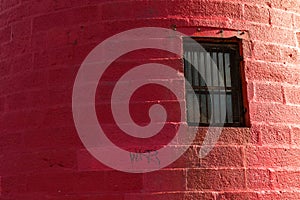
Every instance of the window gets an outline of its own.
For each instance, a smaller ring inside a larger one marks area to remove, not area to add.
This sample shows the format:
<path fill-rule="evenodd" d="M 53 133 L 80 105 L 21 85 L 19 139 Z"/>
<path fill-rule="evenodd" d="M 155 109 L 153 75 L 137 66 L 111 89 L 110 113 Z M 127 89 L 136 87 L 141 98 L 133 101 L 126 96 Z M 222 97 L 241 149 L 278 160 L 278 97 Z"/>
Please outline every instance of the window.
<path fill-rule="evenodd" d="M 245 126 L 244 117 L 245 111 L 242 96 L 242 86 L 240 69 L 242 58 L 240 55 L 240 44 L 239 40 L 231 39 L 210 39 L 192 38 L 195 40 L 203 47 L 203 49 L 186 39 L 183 40 L 184 64 L 184 71 L 185 77 L 192 87 L 190 90 L 186 86 L 186 97 L 187 119 L 187 124 L 192 125 L 207 126 L 211 124 L 214 126 Z M 222 107 L 225 112 L 220 112 Z"/>

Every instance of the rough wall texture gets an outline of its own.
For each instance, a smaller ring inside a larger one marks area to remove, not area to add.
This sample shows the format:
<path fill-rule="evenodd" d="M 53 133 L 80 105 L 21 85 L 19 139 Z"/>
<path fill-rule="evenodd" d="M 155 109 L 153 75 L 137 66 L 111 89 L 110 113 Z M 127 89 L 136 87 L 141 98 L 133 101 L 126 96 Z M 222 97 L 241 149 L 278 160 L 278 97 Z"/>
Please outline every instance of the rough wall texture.
<path fill-rule="evenodd" d="M 0 0 L 0 173 L 1 179 L 0 200 L 33 200 L 37 199 L 58 200 L 151 200 L 161 200 L 256 199 L 270 200 L 281 199 L 300 199 L 300 78 L 300 57 L 299 53 L 300 41 L 300 2 L 296 0 L 214 0 L 173 0 L 138 1 L 104 0 Z M 168 167 L 156 172 L 144 174 L 130 174 L 111 170 L 100 163 L 87 153 L 76 133 L 72 117 L 71 101 L 73 84 L 78 69 L 83 60 L 92 49 L 103 40 L 119 32 L 138 27 L 151 26 L 170 28 L 174 24 L 178 27 L 189 27 L 193 29 L 197 27 L 208 27 L 232 30 L 246 30 L 250 37 L 244 46 L 244 70 L 251 128 L 225 128 L 217 145 L 207 158 L 199 160 L 197 153 L 206 129 L 199 129 L 197 140 L 184 156 Z"/>

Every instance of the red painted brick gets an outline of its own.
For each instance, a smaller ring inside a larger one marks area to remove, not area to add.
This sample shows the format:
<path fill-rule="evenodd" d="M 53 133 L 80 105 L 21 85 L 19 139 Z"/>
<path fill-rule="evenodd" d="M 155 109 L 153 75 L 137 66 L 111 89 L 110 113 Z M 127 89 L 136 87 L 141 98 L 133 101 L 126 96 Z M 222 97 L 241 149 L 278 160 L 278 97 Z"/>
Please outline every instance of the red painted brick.
<path fill-rule="evenodd" d="M 218 141 L 217 144 L 222 145 L 240 145 L 250 143 L 255 143 L 257 142 L 254 135 L 256 135 L 255 131 L 254 129 L 246 128 L 241 128 L 223 127 Z M 193 129 L 197 129 L 197 135 L 195 141 L 194 139 L 194 144 L 202 145 L 203 140 L 207 133 L 208 129 L 208 128 L 203 127 L 197 128 L 199 127 L 189 127 L 189 131 L 196 131 Z M 209 130 L 213 132 L 219 129 L 215 129 L 211 127 L 210 128 Z M 208 141 L 207 145 L 208 144 L 212 144 L 212 141 Z"/>
<path fill-rule="evenodd" d="M 35 127 L 41 125 L 41 124 L 43 117 L 43 113 L 42 113 L 39 111 L 20 111 L 18 112 L 13 112 L 5 113 L 2 117 L 2 123 L 0 123 L 0 127 L 3 132 L 9 131 L 13 132 L 17 131 L 24 130 Z"/>
<path fill-rule="evenodd" d="M 300 145 L 300 127 L 291 127 L 291 132 L 292 144 Z"/>
<path fill-rule="evenodd" d="M 200 200 L 198 199 L 205 200 L 214 200 L 215 198 L 215 194 L 213 193 L 206 192 L 208 193 L 202 192 L 188 192 L 190 193 L 186 193 L 184 197 L 184 200 Z"/>
<path fill-rule="evenodd" d="M 1 199 L 3 195 L 3 197 L 8 197 L 13 195 L 11 194 L 20 194 L 24 193 L 27 189 L 26 176 L 24 175 L 22 176 L 2 176 L 1 179 L 1 185 L 2 189 L 1 194 Z"/>
<path fill-rule="evenodd" d="M 267 24 L 269 24 L 270 17 L 269 14 L 269 10 L 265 7 L 264 7 L 257 5 L 251 5 L 245 4 L 244 8 L 244 12 L 243 19 L 249 21 L 262 23 Z"/>
<path fill-rule="evenodd" d="M 143 193 L 139 193 L 125 194 L 124 200 L 183 200 L 186 194 L 177 192 L 175 193 L 171 193 L 165 192 L 163 193 Z"/>
<path fill-rule="evenodd" d="M 50 128 L 38 128 L 26 131 L 22 135 L 24 148 L 27 150 L 34 151 L 42 149 L 61 149 L 62 147 L 66 149 L 71 148 L 75 148 L 82 147 L 81 141 L 80 140 L 77 135 L 77 133 L 74 127 L 52 127 Z M 41 135 L 43 135 L 42 139 Z"/>
<path fill-rule="evenodd" d="M 31 49 L 31 43 L 29 38 L 21 38 L 23 39 L 14 40 L 10 41 L 12 42 L 4 43 L 1 48 L 4 49 L 5 49 L 5 51 L 1 51 L 0 54 L 0 59 L 4 59 L 13 57 L 17 55 L 21 55 L 28 54 L 29 51 L 27 50 Z"/>
<path fill-rule="evenodd" d="M 284 83 L 288 83 L 296 85 L 300 83 L 300 72 L 297 68 L 288 66 L 281 64 L 276 63 L 260 62 L 252 61 L 248 61 L 245 63 L 245 67 L 246 75 L 247 79 L 252 80 L 276 82 Z"/>
<path fill-rule="evenodd" d="M 266 200 L 295 200 L 300 198 L 300 193 L 296 191 L 291 192 L 289 191 L 283 191 L 279 190 L 281 191 L 271 191 L 264 193 L 259 194 L 259 199 Z"/>
<path fill-rule="evenodd" d="M 15 6 L 19 4 L 20 2 L 20 0 L 1 0 L 0 5 L 1 5 L 0 7 L 0 11 L 3 11 L 10 8 Z"/>
<path fill-rule="evenodd" d="M 1 98 L 0 99 L 0 113 L 3 113 L 5 109 L 5 98 L 3 97 Z"/>
<path fill-rule="evenodd" d="M 255 190 L 268 190 L 272 189 L 271 181 L 270 178 L 271 178 L 270 173 L 272 173 L 268 170 L 256 169 L 247 169 L 246 173 L 247 187 L 247 188 Z"/>
<path fill-rule="evenodd" d="M 0 150 L 4 152 L 4 151 L 8 153 L 6 154 L 10 154 L 7 152 L 15 152 L 23 149 L 23 136 L 21 132 L 2 132 L 2 134 L 0 134 Z M 4 156 L 0 158 L 3 162 L 7 162 L 5 161 L 4 160 Z M 5 167 L 4 165 L 1 167 Z"/>
<path fill-rule="evenodd" d="M 0 77 L 2 77 L 2 78 L 6 76 L 10 75 L 11 68 L 10 63 L 8 60 L 3 60 L 5 61 L 0 62 Z"/>
<path fill-rule="evenodd" d="M 277 171 L 273 172 L 274 180 L 277 182 L 274 182 L 274 187 L 277 189 L 292 189 L 290 188 L 296 189 L 300 188 L 300 172 L 296 170 L 284 170 L 280 171 Z"/>
<path fill-rule="evenodd" d="M 65 170 L 70 170 L 75 169 L 76 165 L 76 157 L 74 151 L 70 150 L 55 150 L 51 151 L 43 151 L 27 153 L 16 153 L 14 152 L 6 155 L 1 159 L 6 160 L 6 165 L 0 167 L 1 172 L 8 175 L 19 174 L 29 173 L 58 171 Z"/>
<path fill-rule="evenodd" d="M 284 125 L 271 125 L 273 126 L 266 125 L 262 125 L 260 131 L 262 140 L 262 144 L 264 144 L 269 145 L 267 144 L 275 145 L 286 144 L 290 144 L 291 142 L 291 131 L 289 127 Z"/>
<path fill-rule="evenodd" d="M 250 107 L 251 119 L 254 121 L 259 122 L 263 122 L 284 123 L 298 123 L 298 117 L 300 113 L 300 111 L 299 107 L 295 106 L 278 104 L 268 103 L 250 103 Z"/>
<path fill-rule="evenodd" d="M 260 147 L 247 147 L 245 151 L 246 156 L 247 166 L 252 167 L 295 167 L 299 166 L 300 162 L 298 158 L 300 153 L 299 149 L 286 148 L 282 148 Z"/>
<path fill-rule="evenodd" d="M 290 13 L 282 10 L 272 9 L 270 9 L 271 25 L 273 25 L 285 27 L 292 28 L 293 26 L 293 14 Z"/>
<path fill-rule="evenodd" d="M 182 1 L 176 0 L 178 1 L 173 1 L 172 4 L 168 3 L 167 6 L 168 12 L 173 14 L 173 15 L 185 17 L 195 16 L 224 17 L 225 17 L 233 19 L 241 19 L 242 15 L 242 5 L 237 3 L 226 2 L 220 1 L 212 1 L 208 4 L 206 0 L 196 1 L 186 1 L 183 3 Z"/>
<path fill-rule="evenodd" d="M 296 35 L 298 47 L 300 46 L 300 32 L 297 32 Z"/>
<path fill-rule="evenodd" d="M 146 191 L 153 192 L 174 191 L 185 191 L 186 189 L 186 170 L 174 170 L 169 169 L 165 170 L 162 170 L 155 172 L 148 173 L 144 174 L 143 181 L 143 185 L 144 185 L 143 189 Z M 168 184 L 168 183 L 172 183 L 173 184 Z"/>
<path fill-rule="evenodd" d="M 73 67 L 79 67 L 85 58 L 88 54 L 96 45 L 94 44 L 87 44 L 89 45 L 77 46 L 75 51 L 73 47 L 67 46 L 57 49 L 51 49 L 47 50 L 37 53 L 34 54 L 34 67 L 35 69 L 48 68 L 53 68 L 59 66 L 57 67 L 63 68 L 63 66 L 69 67 L 70 72 L 73 68 L 74 73 L 77 71 Z M 66 69 L 61 69 L 64 70 L 68 70 Z"/>
<path fill-rule="evenodd" d="M 240 169 L 189 169 L 187 175 L 187 186 L 189 190 L 209 190 L 220 191 L 237 190 L 241 190 L 245 189 L 245 174 L 244 170 Z"/>
<path fill-rule="evenodd" d="M 242 192 L 238 191 L 236 192 L 227 192 L 219 194 L 218 195 L 217 199 L 220 200 L 239 200 L 243 199 L 248 200 L 256 200 L 260 199 L 258 197 L 258 193 L 252 192 Z"/>
<path fill-rule="evenodd" d="M 110 170 L 112 169 L 103 164 L 95 158 L 85 149 L 82 149 L 77 152 L 77 166 L 79 171 L 101 171 Z"/>
<path fill-rule="evenodd" d="M 33 54 L 26 54 L 19 56 L 15 56 L 11 62 L 10 64 L 11 66 L 12 74 L 23 73 L 27 71 L 30 71 L 33 67 Z"/>
<path fill-rule="evenodd" d="M 25 20 L 12 24 L 11 33 L 12 40 L 16 40 L 18 41 L 19 39 L 26 38 L 30 37 L 32 33 L 32 26 L 31 28 L 32 23 L 31 20 Z"/>
<path fill-rule="evenodd" d="M 285 87 L 284 87 L 286 102 L 288 103 L 295 104 L 299 105 L 300 103 L 300 87 L 294 86 L 287 86 Z"/>
<path fill-rule="evenodd" d="M 294 32 L 287 29 L 282 28 L 273 26 L 266 25 L 262 25 L 252 24 L 253 25 L 249 25 L 249 32 L 251 36 L 251 40 L 257 40 L 259 41 L 272 43 L 276 43 L 280 45 L 284 45 L 295 46 L 296 44 L 295 38 L 294 36 Z M 269 37 L 272 35 L 273 36 L 275 33 L 275 36 L 274 37 Z"/>
<path fill-rule="evenodd" d="M 294 15 L 294 26 L 296 29 L 300 29 L 300 15 Z"/>
<path fill-rule="evenodd" d="M 49 30 L 53 28 L 72 26 L 80 24 L 84 24 L 88 23 L 95 22 L 100 19 L 101 19 L 101 11 L 100 7 L 96 6 L 86 6 L 88 7 L 75 8 L 67 11 L 61 12 L 49 13 L 51 14 L 41 16 L 34 18 L 33 23 L 33 32 L 36 33 L 36 32 Z M 77 14 L 80 13 L 80 15 Z"/>
<path fill-rule="evenodd" d="M 123 195 L 121 194 L 88 194 L 84 195 L 76 194 L 60 195 L 58 194 L 56 195 L 47 195 L 47 200 L 109 200 L 124 200 Z"/>
<path fill-rule="evenodd" d="M 138 192 L 143 189 L 143 174 L 133 174 L 115 171 L 103 171 L 101 172 L 82 172 L 76 175 L 77 183 L 74 187 L 75 187 L 75 191 L 83 193 L 102 192 L 114 193 L 121 192 L 125 193 Z"/>
<path fill-rule="evenodd" d="M 283 96 L 281 87 L 283 87 L 279 84 L 269 83 L 254 83 L 254 98 L 256 101 L 265 102 L 276 102 L 283 103 Z"/>
<path fill-rule="evenodd" d="M 10 25 L 9 27 L 5 27 L 1 29 L 0 30 L 0 44 L 7 42 L 9 42 L 11 40 L 11 36 L 12 32 Z"/>
<path fill-rule="evenodd" d="M 253 51 L 255 59 L 259 60 L 275 62 L 282 61 L 280 58 L 281 58 L 281 53 L 279 47 L 279 46 L 271 44 L 260 43 L 256 42 L 257 43 L 254 43 Z"/>
<path fill-rule="evenodd" d="M 217 146 L 212 149 L 212 150 L 207 156 L 200 160 L 200 166 L 203 168 L 232 167 L 243 167 L 244 163 L 244 157 L 242 148 L 238 147 L 221 147 Z"/>
<path fill-rule="evenodd" d="M 287 63 L 296 64 L 300 63 L 300 53 L 298 48 L 284 47 L 285 48 L 280 48 L 281 53 L 281 57 L 285 62 L 283 63 Z"/>

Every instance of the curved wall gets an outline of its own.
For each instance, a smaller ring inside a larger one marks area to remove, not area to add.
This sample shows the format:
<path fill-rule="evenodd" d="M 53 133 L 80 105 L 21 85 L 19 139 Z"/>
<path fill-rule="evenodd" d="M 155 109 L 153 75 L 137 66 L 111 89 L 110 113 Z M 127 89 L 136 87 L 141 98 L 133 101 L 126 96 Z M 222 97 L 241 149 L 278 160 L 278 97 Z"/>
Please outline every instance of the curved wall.
<path fill-rule="evenodd" d="M 230 199 L 300 199 L 300 147 L 300 87 L 299 51 L 300 39 L 300 4 L 291 0 L 237 0 L 225 1 L 191 0 L 141 1 L 51 0 L 11 0 L 0 2 L 0 160 L 1 192 L 0 199 L 7 200 L 27 199 L 72 200 L 128 200 L 153 199 L 157 200 Z M 209 36 L 222 29 L 231 34 L 240 30 L 247 32 L 247 39 L 243 42 L 245 89 L 248 102 L 251 128 L 224 128 L 218 144 L 208 156 L 200 160 L 197 154 L 205 133 L 204 127 L 199 129 L 197 139 L 187 152 L 176 162 L 160 171 L 143 174 L 130 174 L 113 170 L 103 165 L 87 153 L 77 134 L 72 117 L 72 91 L 75 78 L 80 65 L 91 50 L 98 44 L 110 36 L 129 29 L 148 26 L 170 28 L 175 26 L 185 34 Z M 209 32 L 197 33 L 198 27 Z"/>

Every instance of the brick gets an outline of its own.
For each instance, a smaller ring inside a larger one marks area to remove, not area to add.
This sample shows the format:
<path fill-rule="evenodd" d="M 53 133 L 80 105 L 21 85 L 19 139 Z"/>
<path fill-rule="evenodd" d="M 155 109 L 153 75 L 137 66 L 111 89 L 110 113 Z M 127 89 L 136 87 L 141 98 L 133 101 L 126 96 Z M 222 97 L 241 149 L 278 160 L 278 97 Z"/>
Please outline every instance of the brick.
<path fill-rule="evenodd" d="M 298 29 L 299 31 L 300 27 L 300 15 L 294 15 L 294 25 L 295 29 Z"/>
<path fill-rule="evenodd" d="M 19 150 L 19 151 L 24 149 L 23 142 L 22 133 L 20 132 L 4 132 L 4 130 L 0 136 L 0 150 L 4 152 L 5 151 L 7 155 L 9 151 L 10 152 L 15 152 Z M 3 159 L 4 157 L 4 156 L 0 158 L 3 162 L 7 162 Z M 5 167 L 4 165 L 1 167 Z"/>
<path fill-rule="evenodd" d="M 257 5 L 251 5 L 245 4 L 244 7 L 244 12 L 243 19 L 249 21 L 263 23 L 265 24 L 269 24 L 269 10 L 267 8 Z"/>
<path fill-rule="evenodd" d="M 23 73 L 29 71 L 33 68 L 33 54 L 26 54 L 19 56 L 15 56 L 12 60 L 10 64 L 11 64 L 11 66 L 12 74 Z"/>
<path fill-rule="evenodd" d="M 121 194 L 84 194 L 74 194 L 62 195 L 56 194 L 58 195 L 52 194 L 51 195 L 47 195 L 47 200 L 109 200 L 124 200 L 123 195 Z M 43 197 L 42 195 L 41 199 Z M 32 198 L 31 196 L 30 200 Z"/>
<path fill-rule="evenodd" d="M 3 60 L 5 61 L 0 62 L 0 77 L 2 78 L 6 76 L 10 75 L 11 68 L 10 63 L 11 62 L 7 60 Z"/>
<path fill-rule="evenodd" d="M 31 111 L 22 111 L 5 113 L 3 116 L 2 122 L 0 123 L 0 127 L 1 131 L 6 132 L 14 132 L 31 128 L 41 125 L 41 122 L 43 118 L 43 113 L 42 113 L 39 111 L 35 111 L 29 110 Z"/>
<path fill-rule="evenodd" d="M 223 127 L 221 131 L 222 131 L 218 140 L 217 144 L 222 145 L 239 145 L 249 143 L 256 143 L 255 137 L 252 137 L 255 135 L 253 130 L 249 128 L 244 128 L 238 127 L 240 128 Z M 194 139 L 194 144 L 197 144 L 202 145 L 204 138 L 207 134 L 208 128 L 202 127 L 197 128 L 193 127 L 189 127 L 188 129 L 189 133 L 191 131 L 196 131 L 197 133 L 195 141 Z M 210 127 L 209 131 L 210 130 L 212 134 L 216 131 L 218 130 L 211 127 Z M 208 143 L 206 144 L 213 144 L 212 141 L 207 141 Z"/>
<path fill-rule="evenodd" d="M 257 169 L 247 169 L 246 173 L 247 181 L 247 188 L 254 190 L 268 190 L 272 189 L 272 187 L 270 177 L 270 172 L 269 170 Z"/>
<path fill-rule="evenodd" d="M 293 27 L 293 14 L 290 13 L 282 10 L 272 9 L 270 9 L 271 25 L 286 27 L 291 28 Z"/>
<path fill-rule="evenodd" d="M 0 11 L 3 11 L 15 6 L 19 4 L 20 2 L 20 0 L 1 0 L 0 5 L 1 5 L 0 7 Z"/>
<path fill-rule="evenodd" d="M 298 47 L 300 47 L 300 32 L 297 32 L 296 35 Z"/>
<path fill-rule="evenodd" d="M 250 109 L 251 119 L 254 121 L 259 122 L 263 122 L 284 123 L 298 123 L 298 117 L 300 113 L 300 109 L 296 106 L 278 104 L 268 103 L 250 103 Z"/>
<path fill-rule="evenodd" d="M 281 87 L 283 87 L 279 84 L 269 83 L 255 83 L 254 86 L 254 98 L 256 101 L 269 102 L 276 102 L 283 103 L 283 96 Z"/>
<path fill-rule="evenodd" d="M 25 192 L 26 192 L 27 183 L 26 182 L 26 176 L 22 175 L 24 176 L 2 176 L 1 179 L 1 185 L 2 189 L 1 194 L 1 198 L 4 197 L 8 197 L 12 195 L 13 194 L 17 193 L 21 194 Z"/>
<path fill-rule="evenodd" d="M 132 193 L 141 191 L 143 188 L 143 174 L 133 174 L 116 171 L 103 171 L 101 172 L 82 172 L 76 175 L 78 177 L 77 179 L 77 183 L 75 187 L 76 191 L 83 193 L 83 192 L 87 193 L 87 192 L 91 193 L 92 192 L 101 192 L 103 193 L 105 191 L 118 193 L 116 192 Z"/>
<path fill-rule="evenodd" d="M 146 191 L 154 192 L 171 191 L 185 191 L 186 189 L 186 171 L 184 170 L 173 170 L 169 169 L 167 170 L 162 170 L 154 172 L 149 173 L 145 173 L 143 179 L 143 185 L 144 185 L 143 189 Z M 166 184 L 168 183 L 173 183 L 171 184 Z"/>
<path fill-rule="evenodd" d="M 101 171 L 110 170 L 112 169 L 103 164 L 95 158 L 85 149 L 79 149 L 77 153 L 77 166 L 79 171 Z"/>
<path fill-rule="evenodd" d="M 47 172 L 45 173 L 39 173 L 31 174 L 26 177 L 27 181 L 27 192 L 30 193 L 36 193 L 40 192 L 47 193 L 67 193 L 74 192 L 75 190 L 75 185 L 71 183 L 77 182 L 75 183 L 79 184 L 81 184 L 80 183 L 76 177 L 76 174 L 68 172 Z"/>
<path fill-rule="evenodd" d="M 248 200 L 257 200 L 258 198 L 258 193 L 252 192 L 245 192 L 239 191 L 241 192 L 237 191 L 239 192 L 227 192 L 219 194 L 218 195 L 217 199 L 220 200 L 239 200 L 243 199 Z"/>
<path fill-rule="evenodd" d="M 45 109 L 44 111 L 43 114 L 42 122 L 44 127 L 58 127 L 63 125 L 64 126 L 69 126 L 73 124 L 74 122 L 72 116 L 72 111 L 71 107 L 58 107 L 56 108 Z"/>
<path fill-rule="evenodd" d="M 3 113 L 5 109 L 5 101 L 6 101 L 4 97 L 0 98 L 0 113 Z"/>
<path fill-rule="evenodd" d="M 292 144 L 300 145 L 300 127 L 291 127 L 291 132 Z"/>
<path fill-rule="evenodd" d="M 169 192 L 165 192 L 163 193 L 151 193 L 153 194 L 145 193 L 139 193 L 125 194 L 124 196 L 124 200 L 183 200 L 186 194 L 178 192 L 167 193 Z"/>
<path fill-rule="evenodd" d="M 184 197 L 184 200 L 200 200 L 198 199 L 205 200 L 211 200 L 215 199 L 215 194 L 213 193 L 206 192 L 208 193 L 202 192 L 188 192 L 190 193 L 186 193 Z"/>
<path fill-rule="evenodd" d="M 226 2 L 212 1 L 208 4 L 206 0 L 196 1 L 184 1 L 184 2 L 177 0 L 178 1 L 174 1 L 167 4 L 167 8 L 169 15 L 179 16 L 182 17 L 199 16 L 204 17 L 202 16 L 217 17 L 226 17 L 232 19 L 241 19 L 242 17 L 242 5 L 237 3 Z"/>
<path fill-rule="evenodd" d="M 252 81 L 256 80 L 261 81 L 266 81 L 284 83 L 289 83 L 295 85 L 299 84 L 300 82 L 300 71 L 296 68 L 290 67 L 282 64 L 274 63 L 261 62 L 251 61 L 246 61 L 245 64 L 246 77 L 247 79 Z"/>
<path fill-rule="evenodd" d="M 247 163 L 247 166 L 252 167 L 295 167 L 299 166 L 300 162 L 299 159 L 297 159 L 300 153 L 300 149 L 285 148 L 281 148 L 261 147 L 247 147 L 245 151 Z"/>
<path fill-rule="evenodd" d="M 243 167 L 244 158 L 243 156 L 243 152 L 242 148 L 238 147 L 222 147 L 215 146 L 212 150 L 207 156 L 200 160 L 200 165 L 202 168 L 206 168 L 225 167 Z"/>
<path fill-rule="evenodd" d="M 300 87 L 294 86 L 288 86 L 284 87 L 285 96 L 287 104 L 288 103 L 295 104 L 299 105 L 300 103 Z"/>
<path fill-rule="evenodd" d="M 89 45 L 85 45 L 76 47 L 77 50 L 75 52 L 73 47 L 67 46 L 62 47 L 57 49 L 51 49 L 40 52 L 34 54 L 34 67 L 35 69 L 48 68 L 61 67 L 59 68 L 69 67 L 70 72 L 71 71 L 77 71 L 77 69 L 82 63 L 85 58 L 96 45 L 94 44 L 87 44 Z M 72 69 L 75 65 L 76 69 Z"/>
<path fill-rule="evenodd" d="M 274 125 L 270 126 L 266 125 L 262 125 L 260 131 L 261 132 L 262 144 L 264 144 L 269 145 L 267 144 L 275 145 L 286 144 L 290 144 L 291 142 L 291 131 L 289 127 L 284 125 Z"/>
<path fill-rule="evenodd" d="M 23 138 L 23 145 L 26 150 L 32 151 L 36 151 L 40 149 L 61 149 L 63 146 L 65 149 L 72 148 L 82 147 L 81 141 L 80 140 L 77 135 L 75 128 L 75 127 L 70 126 L 72 127 L 64 127 L 38 128 L 26 131 L 22 134 Z"/>
<path fill-rule="evenodd" d="M 271 44 L 267 44 L 261 43 L 255 42 L 257 43 L 254 43 L 253 51 L 255 59 L 258 60 L 269 61 L 273 62 L 282 61 L 281 58 L 281 53 L 279 47 L 279 46 Z"/>
<path fill-rule="evenodd" d="M 187 182 L 188 182 L 187 186 L 189 190 L 209 190 L 220 191 L 237 190 L 241 190 L 245 189 L 245 175 L 244 170 L 234 169 L 192 169 L 188 170 Z"/>
<path fill-rule="evenodd" d="M 0 59 L 5 59 L 13 57 L 17 55 L 21 55 L 28 54 L 29 50 L 30 48 L 31 50 L 31 42 L 29 38 L 24 38 L 17 40 L 13 40 L 9 42 L 3 44 L 1 48 L 5 49 L 5 51 L 1 51 L 0 54 Z"/>
<path fill-rule="evenodd" d="M 277 45 L 269 44 L 255 43 L 254 46 L 254 53 L 255 57 L 257 60 L 261 60 L 275 62 L 281 62 L 285 64 L 289 63 L 294 64 L 296 64 L 300 62 L 299 50 L 297 48 L 285 47 Z"/>
<path fill-rule="evenodd" d="M 50 13 L 50 14 L 39 16 L 33 19 L 33 32 L 36 33 L 36 32 L 49 30 L 53 28 L 72 26 L 80 24 L 84 24 L 93 22 L 97 22 L 97 20 L 101 19 L 101 12 L 100 7 L 96 6 L 86 6 L 88 7 L 83 7 L 71 9 L 67 11 L 61 12 Z M 80 13 L 80 15 L 77 14 Z"/>
<path fill-rule="evenodd" d="M 31 20 L 25 20 L 17 22 L 13 24 L 12 23 L 11 34 L 12 40 L 16 40 L 18 41 L 19 39 L 26 38 L 30 37 L 32 33 L 32 26 L 31 28 L 32 23 Z"/>
<path fill-rule="evenodd" d="M 251 35 L 251 39 L 255 41 L 255 40 L 263 42 L 275 43 L 283 45 L 296 46 L 296 40 L 295 42 L 294 32 L 287 29 L 282 28 L 273 26 L 266 25 L 250 24 L 251 25 L 247 26 L 249 30 L 249 34 Z M 275 37 L 270 37 L 272 35 Z"/>
<path fill-rule="evenodd" d="M 2 158 L 6 164 L 0 167 L 1 172 L 5 174 L 10 175 L 24 173 L 48 172 L 52 172 L 64 170 L 70 170 L 75 169 L 76 163 L 76 158 L 75 154 L 73 150 L 54 150 L 50 151 L 42 151 L 26 153 L 16 153 L 14 152 L 6 155 Z"/>
<path fill-rule="evenodd" d="M 158 18 L 158 17 L 162 18 L 166 18 L 170 13 L 168 13 L 168 8 L 167 4 L 169 4 L 170 3 L 162 0 L 159 0 L 155 2 L 151 1 L 147 2 L 133 2 L 132 4 L 132 8 L 134 11 L 132 14 L 134 18 L 134 19 L 147 18 L 154 18 L 154 17 Z"/>
<path fill-rule="evenodd" d="M 282 58 L 285 62 L 283 63 L 287 63 L 296 64 L 300 63 L 300 53 L 298 48 L 284 47 L 280 49 L 281 53 L 281 60 Z"/>
<path fill-rule="evenodd" d="M 268 200 L 290 200 L 295 199 L 295 200 L 300 198 L 300 193 L 296 191 L 291 192 L 289 191 L 270 191 L 265 193 L 261 193 L 257 196 L 259 196 L 259 199 Z"/>
<path fill-rule="evenodd" d="M 11 41 L 11 37 L 12 31 L 10 26 L 8 27 L 7 27 L 0 29 L 0 44 L 7 42 L 10 42 Z"/>
<path fill-rule="evenodd" d="M 121 19 L 132 18 L 133 16 L 133 8 L 134 4 L 129 4 L 126 2 L 120 2 L 114 3 L 107 3 L 103 5 L 102 6 L 102 12 L 103 10 L 102 16 L 104 20 L 112 20 Z"/>
<path fill-rule="evenodd" d="M 283 171 L 277 171 L 273 172 L 274 180 L 277 182 L 274 182 L 274 187 L 280 189 L 288 189 L 292 188 L 297 189 L 295 188 L 300 188 L 300 172 L 295 170 L 285 170 Z"/>
<path fill-rule="evenodd" d="M 274 0 L 271 2 L 271 6 L 274 7 L 284 10 L 288 10 L 299 11 L 298 1 L 282 0 Z"/>

